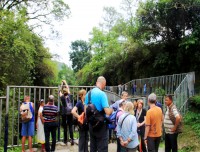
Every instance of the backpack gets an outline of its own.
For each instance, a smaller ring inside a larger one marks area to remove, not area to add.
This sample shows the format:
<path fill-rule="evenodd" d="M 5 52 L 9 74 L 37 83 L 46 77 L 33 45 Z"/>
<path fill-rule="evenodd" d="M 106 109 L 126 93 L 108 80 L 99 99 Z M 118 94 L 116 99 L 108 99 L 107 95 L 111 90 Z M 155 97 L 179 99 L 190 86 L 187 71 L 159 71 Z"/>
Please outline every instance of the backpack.
<path fill-rule="evenodd" d="M 96 109 L 95 105 L 91 103 L 91 90 L 88 95 L 88 101 L 89 99 L 88 105 L 86 109 L 86 118 L 89 123 L 92 127 L 92 128 L 94 131 L 98 131 L 105 123 L 104 110 L 100 111 L 100 112 Z"/>
<path fill-rule="evenodd" d="M 66 115 L 70 115 L 71 113 L 72 107 L 73 109 L 72 103 L 69 97 L 69 95 L 66 99 L 65 97 L 66 106 L 65 109 L 65 113 Z"/>
<path fill-rule="evenodd" d="M 20 105 L 20 110 L 21 118 L 22 122 L 29 122 L 32 118 L 33 116 L 30 108 L 31 104 L 30 102 L 28 103 L 24 104 L 26 103 L 22 103 L 21 107 Z"/>
<path fill-rule="evenodd" d="M 115 129 L 117 125 L 118 120 L 117 117 L 118 112 L 122 110 L 117 110 L 113 112 L 108 118 L 109 120 L 108 129 Z"/>
<path fill-rule="evenodd" d="M 183 126 L 182 117 L 182 116 L 178 110 L 175 105 L 171 105 L 173 106 L 169 108 L 169 117 L 173 124 L 175 124 L 176 119 L 173 113 L 173 109 L 177 109 L 177 110 L 179 114 L 181 119 L 179 125 L 177 127 L 176 131 L 174 132 L 178 133 L 182 133 Z"/>

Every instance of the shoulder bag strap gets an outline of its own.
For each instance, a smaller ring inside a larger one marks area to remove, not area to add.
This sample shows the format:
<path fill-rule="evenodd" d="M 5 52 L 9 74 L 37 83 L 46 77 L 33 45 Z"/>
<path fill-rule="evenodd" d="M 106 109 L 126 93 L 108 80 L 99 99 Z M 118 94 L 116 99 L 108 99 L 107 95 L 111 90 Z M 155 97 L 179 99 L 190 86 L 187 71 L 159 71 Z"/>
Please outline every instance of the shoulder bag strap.
<path fill-rule="evenodd" d="M 88 96 L 88 104 L 91 104 L 91 91 L 89 91 Z"/>
<path fill-rule="evenodd" d="M 131 114 L 127 114 L 123 119 L 121 124 L 121 128 L 122 126 L 124 121 L 127 116 Z"/>

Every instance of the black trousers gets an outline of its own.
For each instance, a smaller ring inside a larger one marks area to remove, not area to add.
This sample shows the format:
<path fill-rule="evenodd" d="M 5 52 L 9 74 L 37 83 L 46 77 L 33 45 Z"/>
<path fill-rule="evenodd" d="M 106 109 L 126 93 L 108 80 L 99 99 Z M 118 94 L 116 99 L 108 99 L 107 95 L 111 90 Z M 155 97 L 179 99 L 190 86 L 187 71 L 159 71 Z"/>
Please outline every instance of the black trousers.
<path fill-rule="evenodd" d="M 69 115 L 62 115 L 62 124 L 64 131 L 64 142 L 67 142 L 67 136 L 68 138 L 67 133 L 67 128 L 69 128 L 70 138 L 72 140 L 74 140 L 73 135 L 73 126 L 72 128 L 73 124 L 73 115 L 71 114 Z"/>
<path fill-rule="evenodd" d="M 89 126 L 90 138 L 90 152 L 108 152 L 108 131 L 107 126 L 105 123 L 99 130 L 95 131 L 94 132 L 92 128 L 90 124 Z"/>
<path fill-rule="evenodd" d="M 79 133 L 79 145 L 78 143 L 79 152 L 88 152 L 88 144 L 89 136 L 88 131 L 80 130 Z"/>
<path fill-rule="evenodd" d="M 165 152 L 172 152 L 170 151 L 174 152 L 178 152 L 177 140 L 178 134 L 176 133 L 172 134 L 165 134 Z"/>
<path fill-rule="evenodd" d="M 145 127 L 146 126 L 142 126 L 138 128 L 138 135 L 139 135 L 141 139 L 141 143 L 140 143 L 142 148 L 142 152 L 146 152 L 146 146 L 144 141 Z M 140 146 L 140 145 L 139 144 L 139 146 Z"/>
<path fill-rule="evenodd" d="M 53 152 L 55 151 L 56 139 L 56 132 L 58 124 L 57 122 L 45 122 L 44 125 L 45 141 L 45 148 L 46 152 Z M 50 144 L 49 142 L 50 138 L 50 134 L 51 134 L 52 140 L 51 148 L 50 149 Z"/>
<path fill-rule="evenodd" d="M 158 152 L 159 145 L 160 143 L 161 137 L 147 137 L 147 144 L 148 152 Z"/>

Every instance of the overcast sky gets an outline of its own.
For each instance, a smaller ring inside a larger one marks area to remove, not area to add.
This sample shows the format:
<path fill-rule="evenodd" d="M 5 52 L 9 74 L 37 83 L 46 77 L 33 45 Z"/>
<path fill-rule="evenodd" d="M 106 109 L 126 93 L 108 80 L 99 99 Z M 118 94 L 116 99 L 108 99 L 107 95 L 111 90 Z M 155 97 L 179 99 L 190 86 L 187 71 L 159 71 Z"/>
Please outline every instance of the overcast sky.
<path fill-rule="evenodd" d="M 93 27 L 98 26 L 99 22 L 102 20 L 103 12 L 103 8 L 104 6 L 108 7 L 110 6 L 114 7 L 118 10 L 119 10 L 119 6 L 122 0 L 65 0 L 65 2 L 69 5 L 71 12 L 71 13 L 70 17 L 63 22 L 62 25 L 58 24 L 56 28 L 58 29 L 61 34 L 61 38 L 56 39 L 52 40 L 46 40 L 45 42 L 45 46 L 49 48 L 51 53 L 56 54 L 57 54 L 61 57 L 58 60 L 65 63 L 70 66 L 71 64 L 69 60 L 69 56 L 68 53 L 70 50 L 70 46 L 72 41 L 79 40 L 84 40 L 88 41 L 89 37 L 90 37 L 89 33 L 91 32 Z"/>

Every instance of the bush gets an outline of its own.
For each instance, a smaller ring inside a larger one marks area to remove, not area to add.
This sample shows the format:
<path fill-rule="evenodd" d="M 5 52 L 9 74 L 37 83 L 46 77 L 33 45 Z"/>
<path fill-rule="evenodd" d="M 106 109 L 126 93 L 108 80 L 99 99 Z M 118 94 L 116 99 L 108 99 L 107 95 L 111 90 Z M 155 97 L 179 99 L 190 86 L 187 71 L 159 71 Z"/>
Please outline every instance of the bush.
<path fill-rule="evenodd" d="M 192 105 L 193 106 L 197 108 L 200 107 L 200 96 L 194 96 L 192 97 L 189 100 Z M 197 106 L 197 107 L 196 107 Z"/>

